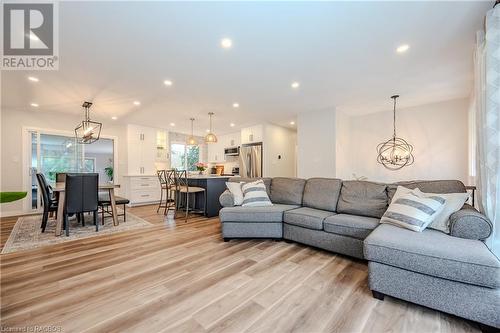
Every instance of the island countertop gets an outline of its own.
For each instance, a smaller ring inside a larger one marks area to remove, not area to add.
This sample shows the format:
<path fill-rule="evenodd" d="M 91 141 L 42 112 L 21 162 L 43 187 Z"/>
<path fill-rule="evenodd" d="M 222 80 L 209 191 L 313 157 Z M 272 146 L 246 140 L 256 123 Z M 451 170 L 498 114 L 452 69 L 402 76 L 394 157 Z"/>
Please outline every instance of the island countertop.
<path fill-rule="evenodd" d="M 188 179 L 208 179 L 206 180 L 213 179 L 227 179 L 235 177 L 240 177 L 238 176 L 231 176 L 213 175 L 190 175 L 189 174 Z"/>

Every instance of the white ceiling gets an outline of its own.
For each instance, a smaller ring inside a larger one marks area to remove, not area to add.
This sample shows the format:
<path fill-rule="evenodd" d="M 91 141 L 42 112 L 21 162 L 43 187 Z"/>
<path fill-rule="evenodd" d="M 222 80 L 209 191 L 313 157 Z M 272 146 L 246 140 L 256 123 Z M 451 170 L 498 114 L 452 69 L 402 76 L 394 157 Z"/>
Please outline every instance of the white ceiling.
<path fill-rule="evenodd" d="M 189 117 L 196 117 L 195 130 L 200 135 L 208 126 L 207 112 L 215 111 L 214 126 L 216 133 L 223 133 L 262 121 L 268 121 L 288 126 L 298 113 L 335 107 L 349 114 L 361 114 L 391 109 L 390 95 L 400 93 L 400 107 L 410 106 L 468 96 L 472 86 L 472 55 L 475 33 L 481 26 L 486 11 L 492 7 L 492 1 L 474 2 L 351 2 L 279 3 L 249 2 L 232 3 L 126 2 L 61 2 L 59 10 L 60 22 L 60 70 L 42 72 L 8 71 L 2 72 L 2 108 L 19 109 L 33 109 L 28 105 L 34 101 L 41 106 L 33 112 L 56 111 L 82 114 L 81 101 L 86 100 L 94 101 L 91 116 L 106 123 L 115 115 L 120 122 L 170 128 L 169 123 L 174 122 L 176 131 L 189 132 Z M 233 39 L 233 47 L 229 50 L 220 48 L 220 40 L 225 37 Z M 411 46 L 406 54 L 396 54 L 395 47 L 405 43 Z M 291 89 L 290 85 L 295 79 L 302 84 L 298 90 Z M 27 81 L 28 74 L 40 78 L 38 83 Z M 170 78 L 175 84 L 167 88 L 162 82 Z M 239 109 L 231 108 L 234 101 L 241 105 Z M 138 108 L 132 104 L 135 99 L 142 103 Z M 235 128 L 228 127 L 231 122 L 236 124 Z"/>

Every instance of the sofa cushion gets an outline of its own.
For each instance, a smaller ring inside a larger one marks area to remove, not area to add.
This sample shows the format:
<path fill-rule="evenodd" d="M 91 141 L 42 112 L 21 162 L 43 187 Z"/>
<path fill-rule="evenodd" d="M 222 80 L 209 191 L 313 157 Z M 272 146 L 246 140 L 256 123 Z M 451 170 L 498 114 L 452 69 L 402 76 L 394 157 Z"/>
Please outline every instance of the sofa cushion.
<path fill-rule="evenodd" d="M 284 214 L 283 221 L 286 223 L 310 229 L 319 230 L 323 230 L 323 222 L 326 218 L 335 214 L 336 213 L 328 211 L 315 209 L 306 207 L 299 208 L 287 211 Z"/>
<path fill-rule="evenodd" d="M 219 217 L 221 222 L 229 221 L 232 222 L 283 222 L 283 212 L 300 207 L 296 205 L 290 205 L 276 204 L 272 206 L 262 207 L 245 207 L 241 206 L 227 207 L 222 208 L 219 213 Z"/>
<path fill-rule="evenodd" d="M 272 178 L 266 178 L 268 177 L 260 178 L 255 178 L 237 177 L 232 177 L 227 180 L 230 182 L 240 182 L 244 183 L 253 182 L 260 179 L 264 182 L 268 196 L 270 196 L 271 182 Z"/>
<path fill-rule="evenodd" d="M 391 201 L 396 191 L 398 186 L 403 186 L 410 189 L 414 189 L 419 188 L 420 191 L 427 193 L 462 193 L 466 192 L 465 185 L 461 181 L 457 180 L 434 180 L 430 181 L 411 181 L 399 182 L 387 185 L 387 190 L 389 201 Z"/>
<path fill-rule="evenodd" d="M 336 214 L 338 215 L 331 216 L 325 219 L 324 223 L 324 229 L 326 232 L 349 236 L 360 239 L 365 239 L 379 224 L 379 219 L 377 218 L 362 216 L 343 214 Z"/>
<path fill-rule="evenodd" d="M 500 262 L 489 250 L 485 244 L 478 240 L 463 239 L 451 236 L 436 230 L 428 229 L 419 234 L 409 230 L 385 224 L 376 228 L 364 241 L 364 254 L 366 259 L 412 271 L 455 281 L 493 288 L 500 288 Z"/>
<path fill-rule="evenodd" d="M 304 179 L 294 178 L 277 177 L 272 179 L 271 186 L 271 200 L 273 203 L 288 204 L 297 205 L 301 205 L 302 203 L 303 192 L 306 181 Z"/>
<path fill-rule="evenodd" d="M 386 186 L 387 185 L 364 181 L 343 181 L 342 184 L 339 200 L 337 206 L 337 212 L 342 213 L 380 218 L 386 211 L 388 203 L 386 190 Z"/>
<path fill-rule="evenodd" d="M 342 183 L 341 179 L 323 178 L 311 178 L 306 181 L 303 196 L 303 205 L 308 207 L 330 211 L 336 211 L 336 209 Z"/>

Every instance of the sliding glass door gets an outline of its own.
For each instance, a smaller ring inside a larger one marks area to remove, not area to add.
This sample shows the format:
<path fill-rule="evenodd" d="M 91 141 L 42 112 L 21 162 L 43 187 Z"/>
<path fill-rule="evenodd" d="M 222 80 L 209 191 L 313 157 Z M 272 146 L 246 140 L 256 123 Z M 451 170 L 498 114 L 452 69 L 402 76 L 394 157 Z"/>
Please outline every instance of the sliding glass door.
<path fill-rule="evenodd" d="M 37 211 L 41 206 L 40 194 L 38 190 L 38 185 L 36 177 L 36 173 L 43 173 L 48 182 L 56 182 L 56 173 L 87 172 L 95 172 L 99 173 L 99 182 L 113 181 L 114 149 L 114 143 L 112 139 L 102 139 L 92 144 L 86 145 L 78 144 L 73 136 L 49 133 L 36 130 L 28 132 L 30 143 L 29 159 L 30 163 L 29 173 L 28 192 L 30 199 L 29 209 Z"/>

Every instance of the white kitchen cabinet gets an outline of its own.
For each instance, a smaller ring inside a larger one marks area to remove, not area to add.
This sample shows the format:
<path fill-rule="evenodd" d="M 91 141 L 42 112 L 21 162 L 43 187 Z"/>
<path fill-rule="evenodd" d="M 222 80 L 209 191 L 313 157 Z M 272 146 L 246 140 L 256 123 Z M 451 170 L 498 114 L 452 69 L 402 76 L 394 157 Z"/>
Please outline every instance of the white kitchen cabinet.
<path fill-rule="evenodd" d="M 127 147 L 128 151 L 128 175 L 152 175 L 156 174 L 155 164 L 157 153 L 157 149 L 156 145 L 157 139 L 157 130 L 153 128 L 134 125 L 127 125 L 127 135 L 128 143 Z"/>
<path fill-rule="evenodd" d="M 141 205 L 155 203 L 159 202 L 160 198 L 160 184 L 157 176 L 153 175 L 144 176 L 138 175 L 129 175 L 124 177 L 124 185 L 126 196 L 130 201 L 129 206 Z"/>
<path fill-rule="evenodd" d="M 241 134 L 240 132 L 236 132 L 234 133 L 228 134 L 225 141 L 226 143 L 225 148 L 232 147 L 236 147 L 240 146 L 241 142 Z"/>
<path fill-rule="evenodd" d="M 165 130 L 157 130 L 156 137 L 156 161 L 159 162 L 169 162 L 170 158 L 169 147 L 169 132 Z"/>
<path fill-rule="evenodd" d="M 241 131 L 241 144 L 246 144 L 251 143 L 262 142 L 263 140 L 263 125 L 256 125 L 251 127 L 243 128 Z"/>
<path fill-rule="evenodd" d="M 216 143 L 212 143 L 208 144 L 208 162 L 211 163 L 221 163 L 225 161 L 224 151 L 225 145 L 224 147 L 224 142 L 220 139 L 224 139 L 222 136 L 218 138 L 218 142 Z"/>

